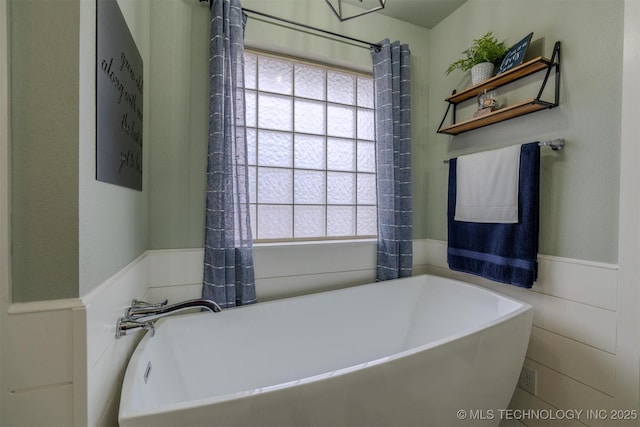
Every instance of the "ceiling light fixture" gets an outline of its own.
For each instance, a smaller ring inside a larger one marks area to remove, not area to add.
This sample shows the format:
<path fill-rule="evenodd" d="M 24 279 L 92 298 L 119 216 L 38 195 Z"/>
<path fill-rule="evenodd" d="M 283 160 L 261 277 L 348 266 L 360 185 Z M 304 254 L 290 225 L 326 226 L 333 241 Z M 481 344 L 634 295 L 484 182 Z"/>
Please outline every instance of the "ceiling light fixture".
<path fill-rule="evenodd" d="M 374 3 L 375 5 L 363 12 L 350 15 L 344 14 L 342 7 L 343 0 L 324 0 L 329 6 L 338 19 L 342 22 L 370 13 L 383 9 L 385 6 L 386 0 L 377 0 L 367 3 Z M 362 3 L 363 3 L 363 0 L 358 0 Z"/>

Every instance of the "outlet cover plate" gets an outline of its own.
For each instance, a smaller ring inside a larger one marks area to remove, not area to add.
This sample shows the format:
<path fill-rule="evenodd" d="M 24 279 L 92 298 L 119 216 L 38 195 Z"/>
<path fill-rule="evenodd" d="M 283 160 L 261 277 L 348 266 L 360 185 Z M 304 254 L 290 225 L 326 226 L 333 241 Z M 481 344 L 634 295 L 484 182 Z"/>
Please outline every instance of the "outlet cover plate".
<path fill-rule="evenodd" d="M 518 385 L 524 390 L 530 393 L 535 396 L 537 393 L 536 385 L 537 387 L 537 371 L 526 366 L 522 369 Z"/>

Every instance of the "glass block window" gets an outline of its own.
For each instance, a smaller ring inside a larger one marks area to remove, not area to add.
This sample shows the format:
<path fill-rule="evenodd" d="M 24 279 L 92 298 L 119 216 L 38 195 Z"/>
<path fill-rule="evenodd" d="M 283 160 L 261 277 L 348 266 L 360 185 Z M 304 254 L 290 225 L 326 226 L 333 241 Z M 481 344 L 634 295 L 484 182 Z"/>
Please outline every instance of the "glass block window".
<path fill-rule="evenodd" d="M 258 241 L 279 240 L 306 240 L 373 237 L 377 234 L 373 93 L 373 81 L 371 76 L 278 56 L 246 50 L 245 55 L 246 112 L 250 183 L 251 216 L 254 239 Z"/>

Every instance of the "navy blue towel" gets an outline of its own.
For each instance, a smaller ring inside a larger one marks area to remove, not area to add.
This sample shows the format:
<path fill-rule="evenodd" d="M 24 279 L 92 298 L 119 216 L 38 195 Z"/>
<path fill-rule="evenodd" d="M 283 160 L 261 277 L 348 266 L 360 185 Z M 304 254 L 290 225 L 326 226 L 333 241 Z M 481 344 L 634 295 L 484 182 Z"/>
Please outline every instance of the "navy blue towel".
<path fill-rule="evenodd" d="M 457 159 L 449 160 L 448 221 L 448 245 L 447 260 L 451 269 L 481 276 L 491 280 L 527 288 L 532 286 L 537 277 L 537 262 L 539 223 L 539 191 L 540 159 L 538 142 L 521 145 L 518 205 L 518 224 L 478 223 L 454 221 L 456 202 L 456 175 Z"/>

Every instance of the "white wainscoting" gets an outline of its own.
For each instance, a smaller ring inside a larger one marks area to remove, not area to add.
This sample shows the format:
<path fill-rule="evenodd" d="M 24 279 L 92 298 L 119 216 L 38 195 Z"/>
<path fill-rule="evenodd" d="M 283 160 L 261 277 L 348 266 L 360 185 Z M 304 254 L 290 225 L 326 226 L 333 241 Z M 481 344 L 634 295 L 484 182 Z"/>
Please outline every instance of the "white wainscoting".
<path fill-rule="evenodd" d="M 625 372 L 617 372 L 617 316 L 618 266 L 614 265 L 539 255 L 539 279 L 530 290 L 493 282 L 471 275 L 449 270 L 446 261 L 446 242 L 425 240 L 416 243 L 426 246 L 420 250 L 428 254 L 428 272 L 467 281 L 500 292 L 531 304 L 534 308 L 534 322 L 528 350 L 524 365 L 537 370 L 537 391 L 536 396 L 518 388 L 511 402 L 511 408 L 518 409 L 584 410 L 591 409 L 609 410 L 616 409 L 635 409 L 621 407 L 621 400 L 617 398 L 616 382 Z M 584 413 L 580 421 L 527 419 L 522 421 L 526 426 L 573 425 L 617 425 L 610 419 L 588 419 Z"/>
<path fill-rule="evenodd" d="M 19 426 L 64 426 L 83 425 L 76 420 L 86 402 L 82 370 L 86 345 L 86 335 L 82 327 L 85 323 L 84 318 L 84 308 L 78 299 L 12 304 L 4 318 L 6 335 L 3 344 L 3 367 L 4 373 L 2 389 L 4 404 L 4 412 L 2 416 L 2 425 Z M 73 409 L 79 406 L 80 411 L 76 414 Z"/>
<path fill-rule="evenodd" d="M 133 298 L 157 301 L 167 298 L 172 302 L 200 296 L 203 249 L 148 251 L 80 300 L 52 301 L 13 305 L 10 310 L 7 342 L 13 345 L 7 352 L 8 366 L 12 367 L 8 387 L 11 425 L 34 425 L 46 420 L 48 425 L 116 426 L 120 386 L 130 354 L 141 337 L 141 332 L 115 340 L 115 324 Z M 539 280 L 531 290 L 500 284 L 469 275 L 450 271 L 446 264 L 446 242 L 418 239 L 414 245 L 414 274 L 431 273 L 465 280 L 520 299 L 533 305 L 535 312 L 533 330 L 525 364 L 538 372 L 537 397 L 517 388 L 510 406 L 515 409 L 617 409 L 616 380 L 623 372 L 617 372 L 616 313 L 617 267 L 613 265 L 578 261 L 540 255 L 539 260 Z M 261 301 L 373 282 L 375 273 L 375 241 L 294 245 L 276 244 L 255 246 L 255 259 L 257 292 Z M 530 426 L 542 425 L 535 420 L 519 420 Z M 586 425 L 600 425 L 593 420 L 580 420 Z M 22 340 L 24 336 L 36 336 L 37 340 Z"/>
<path fill-rule="evenodd" d="M 293 244 L 259 244 L 254 246 L 254 262 L 257 296 L 260 301 L 264 301 L 329 290 L 373 282 L 375 278 L 375 267 L 376 245 L 375 240 L 357 241 L 316 242 Z M 175 301 L 201 297 L 202 267 L 204 254 L 203 249 L 190 249 L 186 250 L 149 251 L 151 281 L 150 299 Z"/>
<path fill-rule="evenodd" d="M 149 253 L 145 253 L 102 284 L 82 299 L 86 309 L 87 358 L 86 367 L 87 395 L 87 426 L 117 426 L 117 413 L 119 402 L 119 391 L 124 375 L 125 369 L 131 354 L 142 335 L 138 333 L 115 339 L 116 321 L 122 317 L 126 308 L 130 306 L 133 299 L 145 300 L 150 284 L 149 263 L 150 265 Z"/>

